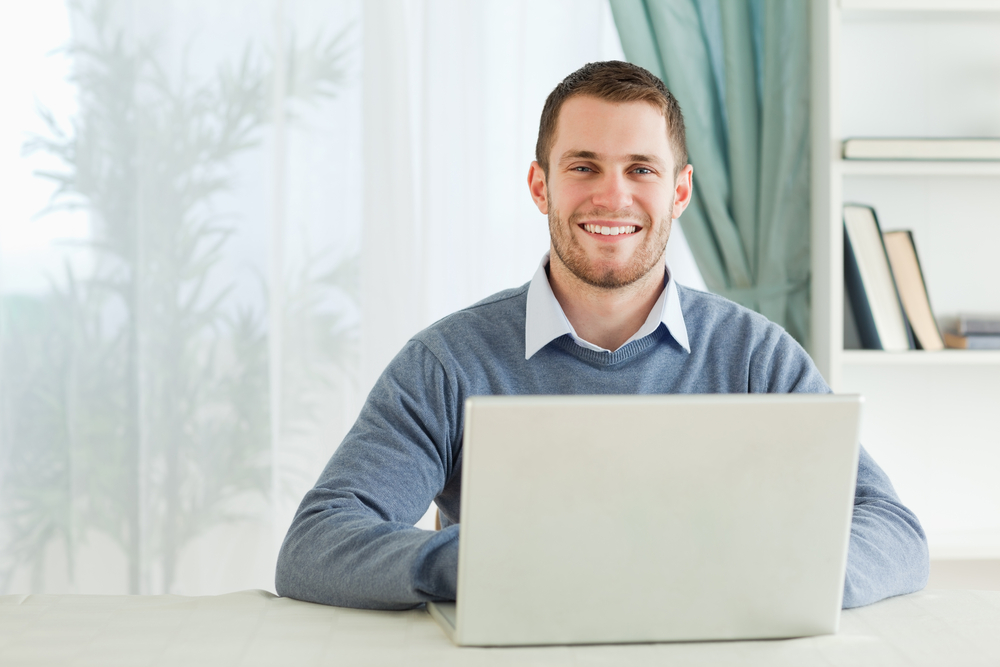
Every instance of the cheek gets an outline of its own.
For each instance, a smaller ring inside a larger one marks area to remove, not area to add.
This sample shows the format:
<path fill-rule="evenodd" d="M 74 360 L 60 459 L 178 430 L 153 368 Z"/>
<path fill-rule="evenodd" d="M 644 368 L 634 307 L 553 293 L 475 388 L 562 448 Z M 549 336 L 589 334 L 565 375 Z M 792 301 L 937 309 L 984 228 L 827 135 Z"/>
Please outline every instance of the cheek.
<path fill-rule="evenodd" d="M 590 188 L 584 184 L 576 183 L 562 183 L 558 189 L 549 191 L 549 201 L 551 205 L 564 210 L 566 209 L 573 210 L 577 208 L 588 201 L 590 196 Z"/>
<path fill-rule="evenodd" d="M 635 202 L 650 219 L 654 220 L 673 219 L 674 202 L 669 197 L 665 197 L 658 193 L 654 196 L 646 197 L 639 199 Z"/>

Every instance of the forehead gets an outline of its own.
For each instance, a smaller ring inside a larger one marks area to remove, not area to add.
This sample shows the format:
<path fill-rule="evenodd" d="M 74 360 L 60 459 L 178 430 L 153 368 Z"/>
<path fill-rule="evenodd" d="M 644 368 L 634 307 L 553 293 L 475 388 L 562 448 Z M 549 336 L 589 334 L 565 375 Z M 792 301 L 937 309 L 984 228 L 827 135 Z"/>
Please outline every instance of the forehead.
<path fill-rule="evenodd" d="M 605 155 L 653 154 L 658 156 L 667 163 L 672 163 L 672 155 L 669 143 L 666 119 L 657 106 L 644 101 L 616 103 L 594 97 L 579 95 L 566 100 L 559 111 L 550 158 L 558 162 L 565 153 L 585 151 Z"/>

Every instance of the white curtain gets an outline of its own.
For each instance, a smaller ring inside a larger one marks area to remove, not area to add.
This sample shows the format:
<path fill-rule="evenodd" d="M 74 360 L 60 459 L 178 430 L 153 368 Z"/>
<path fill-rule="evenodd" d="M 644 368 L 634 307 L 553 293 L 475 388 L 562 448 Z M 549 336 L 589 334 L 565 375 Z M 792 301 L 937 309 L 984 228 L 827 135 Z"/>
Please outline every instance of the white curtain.
<path fill-rule="evenodd" d="M 274 555 L 298 501 L 347 431 L 378 373 L 409 336 L 435 320 L 498 290 L 527 282 L 547 244 L 547 226 L 528 198 L 526 180 L 543 99 L 561 78 L 587 61 L 623 57 L 605 0 L 518 1 L 271 0 L 39 1 L 0 8 L 4 109 L 0 111 L 0 434 L 0 592 L 53 592 L 210 594 L 246 588 L 273 588 Z M 682 283 L 703 286 L 678 229 L 668 252 Z"/>
<path fill-rule="evenodd" d="M 368 387 L 410 335 L 445 315 L 500 290 L 528 282 L 548 244 L 547 222 L 528 197 L 526 181 L 544 99 L 562 78 L 590 60 L 625 59 L 606 0 L 527 1 L 371 0 L 365 3 L 365 208 L 363 274 L 364 380 Z M 704 284 L 678 224 L 667 257 L 682 283 L 704 290 Z"/>

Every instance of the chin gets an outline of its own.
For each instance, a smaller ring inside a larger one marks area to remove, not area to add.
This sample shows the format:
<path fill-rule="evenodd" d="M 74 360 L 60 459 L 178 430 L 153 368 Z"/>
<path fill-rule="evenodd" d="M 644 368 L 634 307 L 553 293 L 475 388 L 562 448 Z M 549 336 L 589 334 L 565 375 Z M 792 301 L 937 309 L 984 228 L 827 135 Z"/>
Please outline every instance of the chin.
<path fill-rule="evenodd" d="M 626 287 L 635 283 L 648 274 L 651 269 L 643 271 L 642 267 L 625 267 L 587 270 L 579 273 L 575 272 L 578 277 L 586 283 L 592 286 L 604 289 L 616 289 Z"/>

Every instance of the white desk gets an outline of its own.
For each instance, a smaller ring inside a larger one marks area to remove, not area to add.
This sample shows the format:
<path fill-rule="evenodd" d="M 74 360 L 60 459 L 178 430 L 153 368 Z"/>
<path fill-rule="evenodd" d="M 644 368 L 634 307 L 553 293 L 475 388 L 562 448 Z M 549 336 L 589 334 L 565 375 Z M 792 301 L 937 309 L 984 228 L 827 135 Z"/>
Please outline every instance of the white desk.
<path fill-rule="evenodd" d="M 213 597 L 153 596 L 0 596 L 0 665 L 188 666 L 203 665 L 377 665 L 446 667 L 452 665 L 759 665 L 763 666 L 898 665 L 1000 665 L 1000 592 L 932 591 L 891 599 L 868 607 L 844 612 L 839 635 L 776 641 L 571 647 L 479 649 L 454 647 L 424 611 L 374 612 L 328 607 L 279 598 L 262 591 L 248 591 Z"/>

